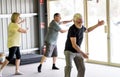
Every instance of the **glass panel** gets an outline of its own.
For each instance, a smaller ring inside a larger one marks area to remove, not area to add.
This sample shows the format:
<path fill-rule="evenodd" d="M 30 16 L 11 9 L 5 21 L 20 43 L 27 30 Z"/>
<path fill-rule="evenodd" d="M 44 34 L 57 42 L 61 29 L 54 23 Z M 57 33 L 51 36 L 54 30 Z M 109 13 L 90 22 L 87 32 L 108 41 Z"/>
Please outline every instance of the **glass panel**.
<path fill-rule="evenodd" d="M 110 36 L 111 40 L 110 38 L 111 46 L 111 62 L 114 63 L 120 63 L 120 38 L 119 33 L 120 35 L 120 28 L 119 30 L 120 26 L 120 4 L 119 6 L 120 2 L 119 0 L 118 1 L 114 0 L 110 0 L 110 34 L 111 38 Z"/>
<path fill-rule="evenodd" d="M 74 13 L 78 12 L 82 14 L 83 14 L 83 0 L 79 0 L 79 3 L 78 0 L 60 0 L 56 1 L 51 1 L 49 2 L 49 6 L 50 10 L 49 11 L 50 15 L 49 13 L 50 17 L 50 19 L 49 23 L 53 18 L 54 13 L 59 12 L 60 13 L 62 18 L 61 21 L 67 20 L 71 20 L 73 17 Z M 58 56 L 64 58 L 64 52 L 63 54 L 64 50 L 64 47 L 67 35 L 67 31 L 66 33 L 59 33 L 57 45 L 58 45 Z M 67 29 L 74 23 L 68 23 L 70 24 L 66 24 L 66 26 L 60 25 L 62 29 Z"/>
<path fill-rule="evenodd" d="M 107 33 L 105 33 L 104 28 L 106 27 L 102 26 L 95 29 L 95 30 L 89 33 L 88 34 L 88 39 L 89 53 L 89 59 L 91 60 L 102 61 L 107 62 Z M 89 27 L 96 24 L 98 21 L 99 20 L 104 20 L 106 23 L 105 19 L 106 21 L 106 4 L 105 0 L 89 0 L 88 3 L 88 27 Z"/>

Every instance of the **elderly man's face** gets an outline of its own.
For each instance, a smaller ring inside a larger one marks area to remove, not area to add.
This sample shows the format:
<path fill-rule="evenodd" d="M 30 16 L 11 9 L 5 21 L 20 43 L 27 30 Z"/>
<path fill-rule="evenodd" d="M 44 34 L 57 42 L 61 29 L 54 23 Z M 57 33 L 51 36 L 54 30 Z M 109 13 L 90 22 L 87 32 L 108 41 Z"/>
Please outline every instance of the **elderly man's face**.
<path fill-rule="evenodd" d="M 77 24 L 82 24 L 83 22 L 82 18 L 77 18 L 76 21 Z"/>

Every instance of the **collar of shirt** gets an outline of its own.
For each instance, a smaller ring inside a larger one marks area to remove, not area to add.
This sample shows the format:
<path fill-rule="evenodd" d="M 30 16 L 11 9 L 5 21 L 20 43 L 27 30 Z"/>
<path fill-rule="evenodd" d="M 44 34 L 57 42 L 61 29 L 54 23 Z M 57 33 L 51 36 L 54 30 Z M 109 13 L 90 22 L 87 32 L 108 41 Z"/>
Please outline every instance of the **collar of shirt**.
<path fill-rule="evenodd" d="M 56 21 L 54 22 L 58 25 L 60 25 L 60 22 L 56 22 Z"/>

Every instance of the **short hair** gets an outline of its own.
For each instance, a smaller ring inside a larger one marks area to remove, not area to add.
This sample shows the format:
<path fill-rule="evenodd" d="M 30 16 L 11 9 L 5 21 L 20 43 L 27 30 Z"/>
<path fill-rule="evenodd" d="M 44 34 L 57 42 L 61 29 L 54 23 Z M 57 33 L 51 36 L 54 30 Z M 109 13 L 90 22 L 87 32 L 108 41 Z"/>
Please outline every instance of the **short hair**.
<path fill-rule="evenodd" d="M 15 23 L 17 19 L 18 16 L 20 16 L 20 13 L 14 12 L 13 14 L 12 12 L 11 21 L 11 22 Z"/>
<path fill-rule="evenodd" d="M 55 17 L 60 15 L 60 13 L 55 13 L 54 15 L 54 19 Z"/>
<path fill-rule="evenodd" d="M 82 16 L 80 13 L 76 13 L 75 15 L 74 13 L 73 20 L 75 21 L 80 18 L 81 20 Z"/>

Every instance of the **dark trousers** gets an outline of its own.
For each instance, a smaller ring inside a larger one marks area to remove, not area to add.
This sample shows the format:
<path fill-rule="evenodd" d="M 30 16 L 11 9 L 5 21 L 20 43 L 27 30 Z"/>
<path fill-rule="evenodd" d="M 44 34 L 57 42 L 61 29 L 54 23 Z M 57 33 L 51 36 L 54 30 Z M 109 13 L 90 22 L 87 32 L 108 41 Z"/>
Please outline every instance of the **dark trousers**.
<path fill-rule="evenodd" d="M 13 47 L 9 48 L 9 53 L 8 57 L 5 58 L 9 61 L 13 59 L 15 53 L 16 57 L 16 59 L 20 59 L 21 58 L 20 49 L 21 48 L 14 46 L 16 47 Z"/>

